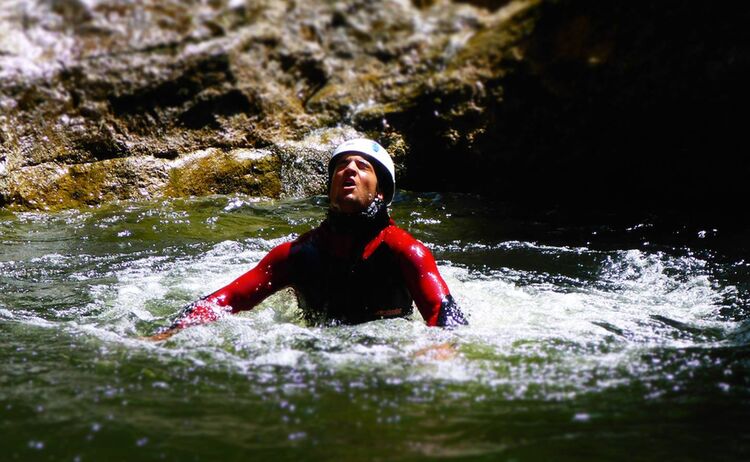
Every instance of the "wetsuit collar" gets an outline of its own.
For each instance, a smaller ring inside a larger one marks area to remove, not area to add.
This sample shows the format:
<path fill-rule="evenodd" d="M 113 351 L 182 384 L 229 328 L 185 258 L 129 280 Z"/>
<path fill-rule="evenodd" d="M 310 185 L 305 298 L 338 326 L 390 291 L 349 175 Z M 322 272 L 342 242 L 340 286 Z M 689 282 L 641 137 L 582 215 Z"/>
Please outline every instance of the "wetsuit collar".
<path fill-rule="evenodd" d="M 375 234 L 390 224 L 390 219 L 386 205 L 383 200 L 379 198 L 375 198 L 371 203 L 366 210 L 358 213 L 350 214 L 341 213 L 333 209 L 329 208 L 326 222 L 335 233 L 350 234 L 357 237 L 363 237 Z"/>

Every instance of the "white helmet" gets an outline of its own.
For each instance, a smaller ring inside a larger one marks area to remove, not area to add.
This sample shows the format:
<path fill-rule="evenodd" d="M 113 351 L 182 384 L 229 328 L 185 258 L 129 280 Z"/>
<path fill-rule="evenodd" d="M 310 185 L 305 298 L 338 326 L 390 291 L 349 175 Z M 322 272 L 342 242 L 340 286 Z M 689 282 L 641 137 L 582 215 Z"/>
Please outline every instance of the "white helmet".
<path fill-rule="evenodd" d="M 395 192 L 395 167 L 393 161 L 387 151 L 379 144 L 372 140 L 364 138 L 358 138 L 346 141 L 338 146 L 332 154 L 328 164 L 329 184 L 333 173 L 333 168 L 337 157 L 346 153 L 355 152 L 363 155 L 373 162 L 378 178 L 380 188 L 384 196 L 384 201 L 387 205 L 391 203 Z"/>

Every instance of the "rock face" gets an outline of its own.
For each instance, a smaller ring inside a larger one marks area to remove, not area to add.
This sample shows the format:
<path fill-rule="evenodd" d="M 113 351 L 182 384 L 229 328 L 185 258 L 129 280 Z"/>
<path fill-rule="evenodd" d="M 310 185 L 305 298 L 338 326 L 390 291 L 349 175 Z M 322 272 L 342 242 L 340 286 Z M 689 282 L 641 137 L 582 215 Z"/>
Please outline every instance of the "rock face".
<path fill-rule="evenodd" d="M 616 4 L 587 0 L 450 1 L 446 0 L 309 1 L 43 0 L 10 2 L 0 21 L 0 206 L 19 208 L 54 208 L 94 204 L 114 199 L 240 192 L 269 196 L 302 196 L 324 192 L 326 155 L 339 141 L 361 134 L 379 139 L 394 156 L 399 169 L 398 184 L 408 189 L 468 191 L 542 205 L 565 203 L 585 207 L 691 203 L 709 207 L 716 202 L 730 204 L 747 191 L 748 160 L 733 157 L 745 145 L 739 120 L 732 111 L 744 108 L 749 99 L 744 76 L 749 65 L 747 8 L 725 5 L 720 8 L 677 1 L 639 1 Z"/>

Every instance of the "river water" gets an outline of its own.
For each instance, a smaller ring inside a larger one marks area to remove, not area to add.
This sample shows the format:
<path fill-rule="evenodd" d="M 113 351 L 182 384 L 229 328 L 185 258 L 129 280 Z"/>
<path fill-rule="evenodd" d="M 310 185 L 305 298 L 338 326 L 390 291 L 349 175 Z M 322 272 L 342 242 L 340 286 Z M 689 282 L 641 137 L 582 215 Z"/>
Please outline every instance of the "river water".
<path fill-rule="evenodd" d="M 393 218 L 432 249 L 442 273 L 471 324 L 453 331 L 426 327 L 419 317 L 337 327 L 307 327 L 300 318 L 292 292 L 280 292 L 252 311 L 183 331 L 166 342 L 156 343 L 140 339 L 167 324 L 183 305 L 224 285 L 253 266 L 272 247 L 317 225 L 325 212 L 325 199 L 260 201 L 238 196 L 123 204 L 54 213 L 0 213 L 0 460 L 110 461 L 125 460 L 421 460 L 440 457 L 452 460 L 747 460 L 750 456 L 750 331 L 747 308 L 750 261 L 715 228 L 665 226 L 646 220 L 619 224 L 565 225 L 537 217 L 511 218 L 504 207 L 473 196 L 401 193 L 393 204 Z M 444 344 L 452 345 L 447 355 L 438 354 Z"/>

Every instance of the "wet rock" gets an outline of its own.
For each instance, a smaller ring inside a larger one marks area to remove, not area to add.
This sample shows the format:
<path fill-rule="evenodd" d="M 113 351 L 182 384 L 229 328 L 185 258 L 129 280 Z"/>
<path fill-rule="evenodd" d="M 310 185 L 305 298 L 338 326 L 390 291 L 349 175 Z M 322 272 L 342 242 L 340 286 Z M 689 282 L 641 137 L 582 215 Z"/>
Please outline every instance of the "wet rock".
<path fill-rule="evenodd" d="M 740 121 L 730 115 L 750 101 L 748 88 L 737 79 L 747 74 L 750 54 L 735 44 L 746 42 L 748 33 L 742 25 L 750 13 L 738 7 L 729 11 L 677 2 L 630 2 L 613 6 L 594 1 L 571 0 L 551 2 L 510 2 L 483 19 L 482 28 L 467 38 L 429 77 L 401 87 L 401 96 L 384 92 L 380 101 L 354 116 L 356 128 L 373 132 L 387 127 L 403 135 L 410 149 L 402 184 L 425 190 L 445 189 L 478 192 L 538 206 L 561 204 L 576 208 L 628 209 L 675 208 L 696 213 L 737 215 L 733 211 L 748 192 L 742 177 L 750 162 L 732 155 L 744 146 Z"/>
<path fill-rule="evenodd" d="M 279 157 L 266 150 L 235 149 L 224 152 L 215 148 L 185 154 L 172 161 L 148 156 L 138 156 L 69 165 L 49 162 L 22 168 L 0 177 L 0 204 L 16 209 L 58 209 L 94 205 L 115 200 L 131 200 L 162 196 L 179 197 L 219 194 L 242 193 L 257 196 L 278 197 L 281 192 Z"/>
<path fill-rule="evenodd" d="M 63 1 L 17 4 L 5 18 L 0 36 L 0 102 L 6 110 L 0 117 L 1 156 L 5 178 L 0 195 L 5 203 L 28 207 L 85 203 L 117 197 L 136 197 L 139 193 L 124 192 L 130 182 L 114 180 L 118 172 L 108 167 L 130 164 L 104 161 L 135 158 L 172 160 L 184 166 L 170 170 L 168 184 L 161 184 L 162 170 L 156 187 L 142 189 L 150 194 L 187 195 L 223 192 L 294 196 L 324 193 L 326 156 L 337 142 L 363 134 L 345 126 L 381 99 L 383 84 L 393 93 L 435 65 L 426 63 L 419 53 L 429 49 L 430 60 L 438 60 L 447 39 L 426 40 L 435 30 L 450 31 L 476 28 L 478 23 L 472 8 L 458 7 L 472 20 L 453 19 L 454 8 L 446 1 L 426 9 L 428 15 L 422 19 L 413 5 L 392 0 L 381 4 L 361 1 L 326 4 L 311 2 L 213 2 L 206 4 L 149 1 L 136 3 Z M 55 186 L 34 192 L 23 184 L 33 184 L 46 174 L 51 185 L 85 178 L 80 193 L 54 195 Z M 276 159 L 246 179 L 255 166 L 246 165 L 231 153 L 270 149 Z M 115 191 L 90 192 L 102 182 L 78 173 L 103 169 L 109 182 L 121 185 Z M 404 140 L 400 133 L 370 131 L 371 136 Z M 195 151 L 206 155 L 195 161 Z M 443 6 L 450 9 L 434 17 Z M 58 168 L 71 173 L 53 174 Z"/>
<path fill-rule="evenodd" d="M 97 162 L 66 165 L 50 162 L 22 168 L 11 173 L 0 179 L 1 196 L 0 204 L 17 209 L 58 209 L 94 205 L 115 200 L 128 200 L 148 198 L 159 192 L 167 177 L 167 166 L 164 160 L 146 157 L 132 157 L 125 159 L 114 159 Z"/>
<path fill-rule="evenodd" d="M 257 196 L 278 197 L 281 191 L 279 158 L 267 150 L 235 149 L 225 153 L 214 148 L 193 153 L 170 163 L 169 180 L 165 187 L 165 193 L 170 196 L 200 196 L 214 194 L 244 193 Z"/>
<path fill-rule="evenodd" d="M 298 196 L 324 193 L 326 156 L 339 140 L 365 134 L 381 141 L 398 162 L 398 184 L 408 189 L 468 191 L 545 204 L 564 202 L 584 207 L 618 203 L 697 201 L 706 204 L 743 196 L 748 161 L 731 159 L 730 153 L 742 150 L 742 127 L 731 111 L 741 110 L 749 100 L 744 77 L 748 66 L 746 8 L 643 1 L 613 5 L 592 0 L 398 0 L 322 2 L 265 0 L 193 2 L 148 0 L 141 2 L 60 0 L 11 3 L 0 20 L 0 202 L 19 207 L 69 206 L 144 195 L 187 195 L 238 192 L 274 196 Z"/>
<path fill-rule="evenodd" d="M 314 195 L 325 194 L 327 190 L 327 167 L 331 152 L 343 141 L 359 136 L 358 132 L 349 126 L 341 126 L 341 127 L 318 129 L 299 141 L 287 141 L 274 145 L 272 149 L 276 152 L 281 161 L 281 170 L 282 196 L 287 197 L 304 197 Z"/>

